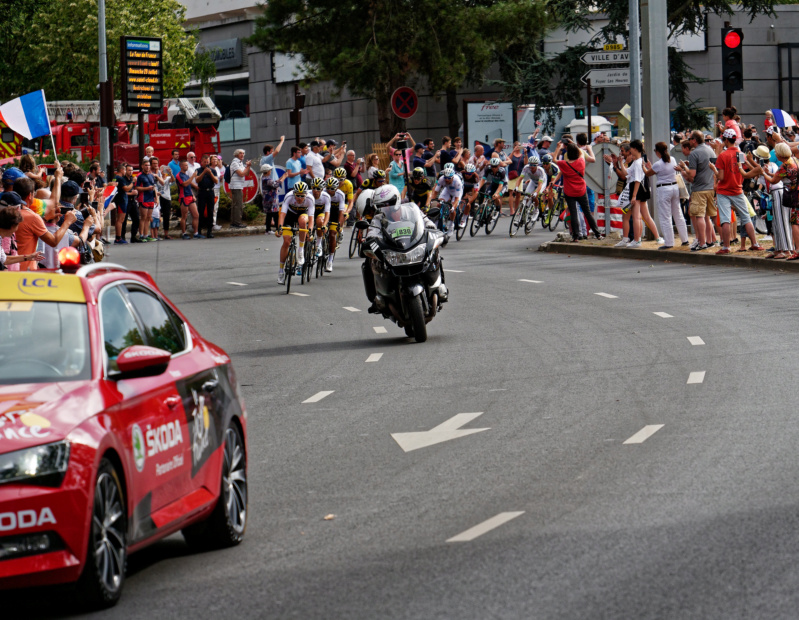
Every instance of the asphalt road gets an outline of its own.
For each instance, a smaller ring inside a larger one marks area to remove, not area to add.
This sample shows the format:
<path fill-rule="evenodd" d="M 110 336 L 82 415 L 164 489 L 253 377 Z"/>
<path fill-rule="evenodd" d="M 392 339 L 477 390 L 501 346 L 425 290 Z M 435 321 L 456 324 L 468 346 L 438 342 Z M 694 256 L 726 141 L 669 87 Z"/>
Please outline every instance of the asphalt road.
<path fill-rule="evenodd" d="M 278 239 L 259 236 L 111 248 L 109 260 L 153 272 L 159 285 L 207 338 L 223 346 L 232 356 L 249 410 L 249 519 L 246 540 L 236 549 L 193 555 L 177 535 L 131 557 L 122 602 L 99 618 L 652 618 L 794 618 L 799 601 L 799 536 L 795 372 L 796 275 L 547 254 L 527 250 L 554 235 L 538 231 L 509 240 L 505 217 L 493 235 L 454 241 L 443 251 L 452 301 L 428 327 L 429 342 L 414 344 L 394 324 L 367 314 L 358 261 L 340 257 L 330 278 L 291 288 L 308 296 L 287 296 L 276 282 Z M 392 434 L 428 431 L 463 413 L 449 427 L 484 430 L 405 452 Z M 332 392 L 316 403 L 302 403 L 322 390 Z M 44 606 L 37 613 L 58 613 L 58 606 Z"/>

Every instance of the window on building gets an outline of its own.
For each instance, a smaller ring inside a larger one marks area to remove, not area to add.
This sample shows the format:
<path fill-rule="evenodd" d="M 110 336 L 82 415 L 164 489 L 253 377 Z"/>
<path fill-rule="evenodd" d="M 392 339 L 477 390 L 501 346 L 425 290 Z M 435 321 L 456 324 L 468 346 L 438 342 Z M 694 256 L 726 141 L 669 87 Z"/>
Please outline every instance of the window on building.
<path fill-rule="evenodd" d="M 211 86 L 211 97 L 222 115 L 218 128 L 221 142 L 241 141 L 250 139 L 249 82 L 245 79 L 226 81 L 216 81 Z M 199 86 L 195 86 L 184 89 L 184 97 L 199 97 L 203 95 Z"/>

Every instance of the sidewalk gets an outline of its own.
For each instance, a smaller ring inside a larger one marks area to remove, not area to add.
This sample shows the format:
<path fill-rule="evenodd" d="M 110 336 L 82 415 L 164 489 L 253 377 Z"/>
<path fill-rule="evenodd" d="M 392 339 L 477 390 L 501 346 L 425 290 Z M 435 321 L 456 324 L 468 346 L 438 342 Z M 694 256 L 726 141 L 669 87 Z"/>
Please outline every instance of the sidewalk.
<path fill-rule="evenodd" d="M 676 246 L 672 249 L 660 251 L 655 241 L 645 241 L 639 249 L 616 248 L 617 239 L 596 240 L 591 239 L 577 243 L 553 241 L 542 243 L 537 251 L 573 255 L 583 255 L 676 263 L 702 265 L 718 265 L 730 267 L 740 267 L 799 273 L 799 261 L 792 261 L 765 259 L 765 251 L 747 251 L 739 254 L 736 250 L 741 246 L 737 245 L 731 246 L 732 253 L 727 255 L 715 255 L 719 247 L 691 253 L 688 246 Z M 773 244 L 769 241 L 759 241 L 762 246 L 767 249 Z M 675 243 L 679 243 L 678 237 Z"/>

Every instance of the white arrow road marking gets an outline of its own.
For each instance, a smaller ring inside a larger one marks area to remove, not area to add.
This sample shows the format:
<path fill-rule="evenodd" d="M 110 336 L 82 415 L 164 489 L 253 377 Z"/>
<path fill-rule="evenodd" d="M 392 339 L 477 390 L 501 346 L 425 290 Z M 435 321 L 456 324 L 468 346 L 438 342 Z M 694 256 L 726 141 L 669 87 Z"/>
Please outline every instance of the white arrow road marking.
<path fill-rule="evenodd" d="M 387 333 L 387 331 L 385 327 L 380 326 L 376 326 L 372 328 L 374 329 L 374 331 L 379 334 L 386 333 Z"/>
<path fill-rule="evenodd" d="M 673 318 L 673 316 L 667 313 L 663 312 L 654 312 L 655 315 L 661 318 Z"/>
<path fill-rule="evenodd" d="M 705 371 L 697 371 L 695 372 L 691 372 L 687 381 L 687 384 L 699 384 L 703 383 L 705 376 Z"/>
<path fill-rule="evenodd" d="M 447 540 L 446 542 L 469 542 L 486 533 L 506 523 L 515 518 L 524 514 L 524 511 L 519 511 L 515 512 L 506 512 L 500 513 L 493 517 Z"/>
<path fill-rule="evenodd" d="M 701 337 L 695 336 L 690 336 L 692 337 L 687 337 L 690 343 L 695 346 L 700 345 L 704 345 L 705 343 Z"/>
<path fill-rule="evenodd" d="M 227 282 L 227 284 L 237 286 L 246 286 L 248 285 L 244 283 L 232 282 Z"/>
<path fill-rule="evenodd" d="M 460 427 L 479 417 L 484 412 L 459 413 L 448 420 L 428 431 L 403 433 L 396 433 L 390 434 L 402 449 L 407 452 L 434 445 L 445 441 L 488 430 L 490 428 L 468 429 L 460 430 Z"/>
<path fill-rule="evenodd" d="M 622 443 L 625 444 L 641 444 L 664 426 L 662 423 L 658 425 L 648 425 Z"/>
<path fill-rule="evenodd" d="M 594 294 L 600 296 L 610 299 L 617 299 L 618 297 L 614 295 L 609 294 L 602 292 L 598 292 Z"/>
<path fill-rule="evenodd" d="M 372 353 L 374 354 L 370 354 L 368 358 L 366 359 L 366 363 L 375 362 L 379 361 L 383 355 L 383 353 Z"/>
<path fill-rule="evenodd" d="M 356 308 L 352 307 L 344 307 L 342 308 L 351 312 L 360 312 L 360 310 Z"/>
<path fill-rule="evenodd" d="M 306 294 L 297 292 L 290 292 L 289 294 L 291 295 L 303 297 L 307 297 L 310 295 Z"/>
<path fill-rule="evenodd" d="M 527 279 L 519 279 L 518 281 L 522 282 L 531 283 L 544 283 L 541 281 L 539 281 Z"/>
<path fill-rule="evenodd" d="M 301 404 L 315 403 L 320 401 L 334 392 L 335 391 L 321 391 L 306 400 Z"/>

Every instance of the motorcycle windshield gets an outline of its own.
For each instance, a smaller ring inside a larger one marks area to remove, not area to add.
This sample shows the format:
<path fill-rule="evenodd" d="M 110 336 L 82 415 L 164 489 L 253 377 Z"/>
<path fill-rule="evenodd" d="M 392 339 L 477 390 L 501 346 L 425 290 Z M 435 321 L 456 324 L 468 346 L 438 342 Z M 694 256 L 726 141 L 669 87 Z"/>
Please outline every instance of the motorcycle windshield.
<path fill-rule="evenodd" d="M 403 250 L 411 248 L 420 242 L 424 233 L 425 227 L 422 213 L 415 204 L 403 204 L 398 207 L 394 206 L 382 208 L 383 235 L 390 243 Z"/>

